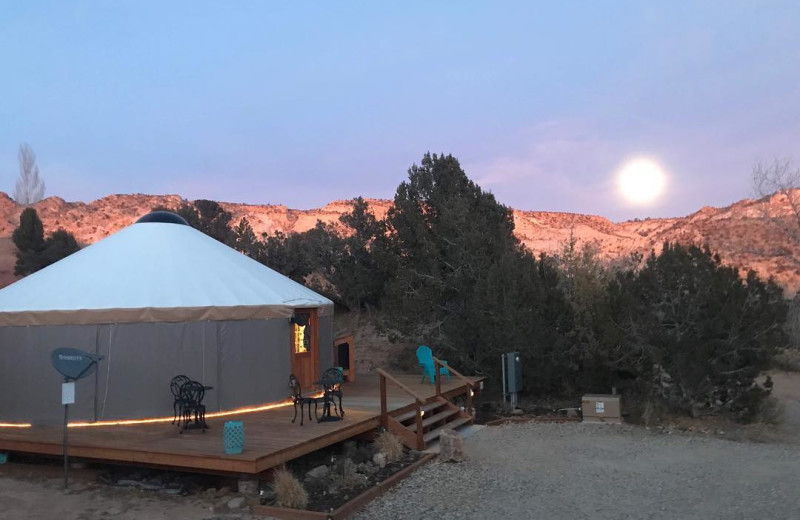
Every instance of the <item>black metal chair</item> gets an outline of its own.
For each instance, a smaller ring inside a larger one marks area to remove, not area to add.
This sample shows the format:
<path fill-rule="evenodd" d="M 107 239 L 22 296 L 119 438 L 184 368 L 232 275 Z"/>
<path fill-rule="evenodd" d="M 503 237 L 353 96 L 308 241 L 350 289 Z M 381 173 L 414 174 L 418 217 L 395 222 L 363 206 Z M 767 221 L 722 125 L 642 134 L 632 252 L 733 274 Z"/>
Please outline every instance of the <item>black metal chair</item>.
<path fill-rule="evenodd" d="M 205 394 L 205 388 L 201 383 L 194 381 L 187 381 L 180 388 L 180 396 L 182 411 L 182 423 L 180 433 L 187 429 L 192 421 L 194 421 L 194 427 L 201 428 L 203 433 L 208 428 L 205 419 L 205 406 L 202 402 Z"/>
<path fill-rule="evenodd" d="M 292 397 L 294 408 L 294 416 L 291 423 L 294 423 L 297 417 L 297 407 L 300 406 L 300 416 L 301 420 L 300 425 L 303 426 L 304 414 L 304 407 L 308 405 L 308 413 L 309 421 L 311 421 L 311 405 L 313 404 L 315 408 L 315 418 L 317 415 L 317 408 L 320 398 L 307 397 L 302 395 L 301 385 L 299 380 L 293 373 L 289 377 L 289 386 L 292 390 Z"/>
<path fill-rule="evenodd" d="M 170 383 L 170 390 L 174 398 L 173 407 L 174 414 L 172 424 L 178 423 L 180 426 L 180 419 L 182 416 L 182 406 L 180 394 L 180 389 L 182 385 L 190 380 L 189 376 L 181 375 L 173 377 Z"/>
<path fill-rule="evenodd" d="M 330 406 L 333 405 L 334 411 L 339 418 L 344 418 L 345 413 L 342 404 L 342 393 L 341 386 L 344 382 L 343 372 L 339 368 L 333 367 L 324 371 L 321 380 L 324 391 L 323 400 L 323 418 L 330 417 Z M 338 408 L 336 401 L 338 399 Z"/>

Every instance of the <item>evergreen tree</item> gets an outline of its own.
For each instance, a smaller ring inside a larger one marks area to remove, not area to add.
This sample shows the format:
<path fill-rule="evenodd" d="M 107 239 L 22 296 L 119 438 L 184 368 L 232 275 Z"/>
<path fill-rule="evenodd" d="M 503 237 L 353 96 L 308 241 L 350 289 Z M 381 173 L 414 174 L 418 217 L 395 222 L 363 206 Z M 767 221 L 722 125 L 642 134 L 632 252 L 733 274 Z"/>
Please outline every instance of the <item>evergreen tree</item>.
<path fill-rule="evenodd" d="M 651 254 L 640 273 L 620 277 L 611 293 L 617 321 L 626 330 L 630 351 L 639 354 L 638 372 L 650 383 L 651 396 L 665 403 L 670 409 L 694 415 L 724 413 L 740 419 L 752 418 L 761 399 L 769 393 L 770 384 L 758 385 L 755 380 L 768 366 L 774 349 L 787 343 L 783 327 L 786 311 L 781 289 L 771 281 L 763 282 L 751 271 L 743 281 L 736 269 L 726 266 L 706 248 L 688 247 L 666 243 L 660 255 Z"/>
<path fill-rule="evenodd" d="M 45 247 L 44 230 L 43 225 L 35 209 L 28 207 L 23 210 L 20 216 L 19 226 L 12 232 L 12 240 L 17 248 L 17 257 L 15 265 L 14 274 L 18 276 L 25 276 L 41 269 L 41 264 L 40 257 Z"/>
<path fill-rule="evenodd" d="M 177 211 L 188 220 L 186 221 L 192 226 L 211 237 L 227 245 L 232 245 L 234 240 L 231 225 L 232 215 L 216 202 L 210 200 L 201 199 L 193 201 L 194 212 L 183 206 Z"/>
<path fill-rule="evenodd" d="M 24 209 L 20 215 L 19 222 L 19 226 L 12 232 L 12 240 L 16 246 L 21 251 L 31 250 L 38 251 L 43 250 L 45 245 L 43 224 L 38 216 L 38 214 L 34 208 L 29 207 Z"/>
<path fill-rule="evenodd" d="M 236 227 L 232 230 L 233 236 L 233 247 L 239 251 L 247 255 L 252 258 L 257 259 L 261 253 L 262 244 L 258 240 L 248 220 L 243 216 Z"/>
<path fill-rule="evenodd" d="M 562 321 L 569 318 L 558 291 L 558 271 L 543 259 L 539 262 L 522 249 L 513 233 L 512 212 L 467 178 L 454 157 L 426 154 L 420 164 L 409 169 L 409 180 L 399 186 L 388 217 L 391 245 L 397 264 L 396 271 L 387 286 L 384 301 L 387 327 L 409 340 L 428 344 L 468 371 L 483 373 L 499 373 L 499 353 L 516 350 L 528 351 L 527 361 L 534 370 L 541 371 L 543 358 L 537 359 L 534 354 L 548 352 L 561 357 L 560 348 L 565 327 Z"/>
<path fill-rule="evenodd" d="M 75 238 L 72 234 L 63 229 L 58 229 L 47 237 L 45 248 L 42 254 L 42 268 L 52 264 L 80 250 L 80 247 Z"/>
<path fill-rule="evenodd" d="M 393 273 L 394 257 L 389 253 L 386 226 L 384 221 L 378 220 L 370 210 L 367 202 L 363 198 L 359 197 L 353 200 L 353 208 L 351 212 L 340 217 L 340 222 L 351 230 L 350 234 L 341 239 L 342 247 L 332 258 L 329 281 L 335 287 L 341 301 L 352 311 L 367 307 L 378 307 L 384 290 L 384 286 Z"/>
<path fill-rule="evenodd" d="M 12 239 L 17 247 L 17 257 L 14 273 L 18 276 L 26 276 L 52 264 L 81 249 L 72 234 L 60 228 L 44 239 L 43 225 L 36 211 L 32 208 L 25 208 L 20 217 L 20 224 L 13 232 Z"/>

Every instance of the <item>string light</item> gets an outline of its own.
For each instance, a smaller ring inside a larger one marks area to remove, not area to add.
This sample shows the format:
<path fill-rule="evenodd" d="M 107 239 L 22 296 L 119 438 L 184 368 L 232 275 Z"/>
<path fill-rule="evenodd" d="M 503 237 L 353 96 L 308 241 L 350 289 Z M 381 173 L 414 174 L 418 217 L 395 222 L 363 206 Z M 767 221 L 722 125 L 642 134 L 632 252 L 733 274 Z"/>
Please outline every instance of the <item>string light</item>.
<path fill-rule="evenodd" d="M 157 418 L 131 419 L 89 422 L 70 422 L 67 427 L 72 428 L 105 427 L 114 426 L 127 426 L 149 424 L 169 423 L 174 421 L 174 417 L 159 417 Z M 290 406 L 293 402 L 290 400 L 257 406 L 217 412 L 213 412 L 206 414 L 206 418 L 216 418 L 244 414 L 255 413 Z M 0 428 L 32 428 L 32 423 L 0 423 Z M 323 396 L 323 391 L 310 396 L 314 398 L 319 398 Z"/>

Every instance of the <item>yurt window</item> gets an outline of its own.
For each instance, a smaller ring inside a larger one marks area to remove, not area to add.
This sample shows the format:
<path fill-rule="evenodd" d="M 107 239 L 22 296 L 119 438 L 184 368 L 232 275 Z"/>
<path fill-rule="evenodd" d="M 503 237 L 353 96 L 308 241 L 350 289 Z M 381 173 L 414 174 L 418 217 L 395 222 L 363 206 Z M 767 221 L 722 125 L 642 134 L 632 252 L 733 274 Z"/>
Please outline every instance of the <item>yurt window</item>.
<path fill-rule="evenodd" d="M 311 314 L 306 312 L 297 312 L 293 321 L 293 335 L 294 353 L 302 353 L 309 352 L 311 348 L 312 335 L 311 324 Z"/>

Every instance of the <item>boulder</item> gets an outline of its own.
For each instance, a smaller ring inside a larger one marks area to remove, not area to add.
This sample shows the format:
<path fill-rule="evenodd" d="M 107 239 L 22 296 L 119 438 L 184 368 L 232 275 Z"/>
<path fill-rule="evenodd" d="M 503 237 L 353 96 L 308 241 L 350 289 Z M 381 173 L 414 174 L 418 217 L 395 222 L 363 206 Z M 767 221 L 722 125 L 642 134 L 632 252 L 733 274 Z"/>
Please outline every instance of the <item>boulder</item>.
<path fill-rule="evenodd" d="M 305 476 L 306 480 L 317 479 L 323 479 L 329 475 L 330 469 L 327 465 L 321 465 L 307 472 Z"/>
<path fill-rule="evenodd" d="M 460 462 L 464 460 L 463 443 L 463 438 L 457 431 L 450 429 L 441 432 L 439 439 L 440 452 L 439 455 L 439 460 L 447 462 Z"/>
<path fill-rule="evenodd" d="M 257 496 L 259 491 L 259 484 L 258 480 L 252 479 L 243 478 L 238 480 L 238 492 L 243 495 L 253 496 Z"/>
<path fill-rule="evenodd" d="M 245 498 L 240 496 L 241 497 L 235 497 L 229 500 L 226 505 L 228 509 L 232 511 L 237 510 L 243 508 L 246 504 Z"/>

